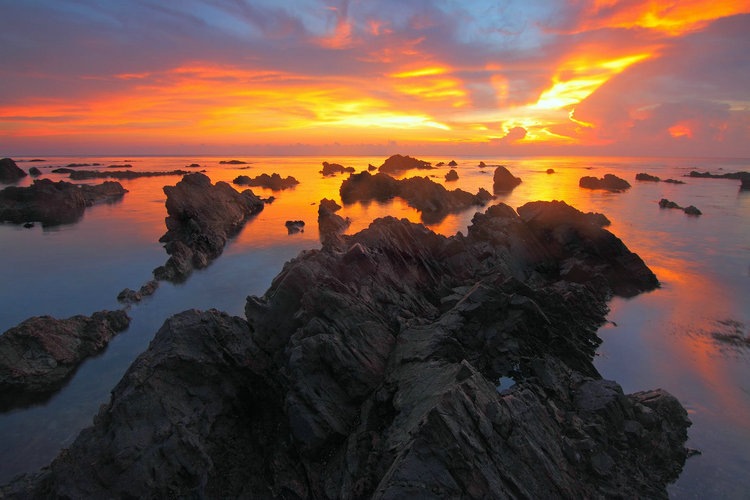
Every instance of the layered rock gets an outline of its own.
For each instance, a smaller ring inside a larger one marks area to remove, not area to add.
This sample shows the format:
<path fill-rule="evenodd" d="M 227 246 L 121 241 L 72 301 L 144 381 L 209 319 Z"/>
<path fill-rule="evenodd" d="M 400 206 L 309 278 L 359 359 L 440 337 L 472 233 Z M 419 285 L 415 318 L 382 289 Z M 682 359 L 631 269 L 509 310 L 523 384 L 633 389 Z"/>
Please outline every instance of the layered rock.
<path fill-rule="evenodd" d="M 13 183 L 26 176 L 28 174 L 25 172 L 16 165 L 15 161 L 10 158 L 2 158 L 0 161 L 0 183 Z"/>
<path fill-rule="evenodd" d="M 602 179 L 591 176 L 584 176 L 579 181 L 579 186 L 583 188 L 605 190 L 616 192 L 622 191 L 630 188 L 631 186 L 627 181 L 612 174 L 605 174 Z"/>
<path fill-rule="evenodd" d="M 341 184 L 340 195 L 343 202 L 347 204 L 358 202 L 367 202 L 372 200 L 385 201 L 397 196 L 406 200 L 409 205 L 421 212 L 422 220 L 426 223 L 435 223 L 441 221 L 450 213 L 456 213 L 475 205 L 483 205 L 494 197 L 482 187 L 475 195 L 460 189 L 450 190 L 426 177 L 415 177 L 398 180 L 384 173 L 380 173 L 373 175 L 368 172 L 363 172 L 352 175 Z"/>
<path fill-rule="evenodd" d="M 339 173 L 352 173 L 356 170 L 352 167 L 345 167 L 339 164 L 326 162 L 322 162 L 323 168 L 319 171 L 322 175 L 327 176 L 335 175 Z"/>
<path fill-rule="evenodd" d="M 645 291 L 657 285 L 647 266 L 594 218 L 559 203 L 535 203 L 514 210 L 502 203 L 476 215 L 467 235 L 446 238 L 405 220 L 382 218 L 360 233 L 335 239 L 288 262 L 263 297 L 248 297 L 244 319 L 213 311 L 187 311 L 167 320 L 145 353 L 134 362 L 94 421 L 47 469 L 18 479 L 1 490 L 4 496 L 81 497 L 472 498 L 561 498 L 635 497 L 666 498 L 665 485 L 676 478 L 686 457 L 687 415 L 676 399 L 661 390 L 625 395 L 615 382 L 602 380 L 592 363 L 609 296 L 618 290 Z M 511 377 L 516 385 L 499 392 L 498 378 Z M 590 276 L 568 272 L 579 265 L 590 269 Z"/>
<path fill-rule="evenodd" d="M 503 166 L 499 166 L 494 170 L 493 181 L 493 191 L 496 193 L 511 191 L 523 181 L 520 178 L 513 176 L 507 168 Z"/>
<path fill-rule="evenodd" d="M 113 336 L 129 327 L 130 318 L 122 311 L 98 311 L 90 317 L 80 315 L 65 319 L 56 319 L 49 316 L 33 317 L 6 331 L 0 337 L 0 408 L 6 409 L 16 406 L 21 406 L 37 398 L 46 396 L 60 388 L 72 375 L 83 360 L 102 351 L 108 344 Z"/>
<path fill-rule="evenodd" d="M 34 180 L 33 185 L 26 187 L 11 186 L 0 191 L 0 220 L 21 223 L 28 221 L 37 221 L 45 225 L 53 225 L 77 222 L 82 216 L 86 208 L 99 201 L 111 201 L 121 198 L 127 191 L 118 182 L 108 181 L 98 185 L 76 185 L 64 181 L 54 182 L 48 179 Z"/>
<path fill-rule="evenodd" d="M 433 169 L 432 165 L 428 162 L 409 156 L 403 156 L 399 154 L 395 154 L 386 159 L 383 164 L 379 168 L 379 172 L 381 173 L 398 175 L 408 170 L 415 169 Z"/>
<path fill-rule="evenodd" d="M 245 185 L 253 187 L 262 187 L 276 191 L 288 189 L 292 188 L 299 184 L 298 180 L 292 176 L 288 176 L 283 179 L 277 172 L 270 175 L 263 173 L 253 178 L 243 175 L 236 177 L 233 181 L 234 184 L 241 185 Z"/>
<path fill-rule="evenodd" d="M 211 261 L 220 255 L 228 239 L 237 234 L 249 218 L 263 209 L 264 203 L 248 189 L 240 193 L 225 182 L 217 182 L 214 186 L 206 175 L 199 173 L 186 175 L 174 186 L 165 186 L 164 191 L 167 196 L 166 205 L 168 216 L 165 220 L 168 231 L 160 239 L 170 257 L 166 264 L 155 269 L 153 274 L 158 280 L 180 281 L 185 279 L 194 268 L 204 268 Z"/>

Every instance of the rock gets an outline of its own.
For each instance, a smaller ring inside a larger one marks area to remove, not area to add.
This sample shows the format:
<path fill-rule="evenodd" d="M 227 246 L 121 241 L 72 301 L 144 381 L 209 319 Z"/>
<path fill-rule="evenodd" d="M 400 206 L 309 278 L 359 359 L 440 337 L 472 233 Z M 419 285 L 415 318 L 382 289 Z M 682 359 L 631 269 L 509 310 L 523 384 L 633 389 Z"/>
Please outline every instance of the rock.
<path fill-rule="evenodd" d="M 331 241 L 338 241 L 342 233 L 348 228 L 351 223 L 349 218 L 345 219 L 335 213 L 342 208 L 334 200 L 328 199 L 321 199 L 318 209 L 318 224 L 321 243 L 325 243 Z"/>
<path fill-rule="evenodd" d="M 523 181 L 519 178 L 514 176 L 503 166 L 499 166 L 494 170 L 493 183 L 493 190 L 495 193 L 512 191 L 512 190 Z"/>
<path fill-rule="evenodd" d="M 377 170 L 377 167 L 373 166 L 375 165 L 369 164 L 368 165 L 368 171 L 373 171 Z"/>
<path fill-rule="evenodd" d="M 85 208 L 101 200 L 110 201 L 121 198 L 127 191 L 118 182 L 108 181 L 98 185 L 77 185 L 62 181 L 56 183 L 48 179 L 37 179 L 31 186 L 25 187 L 10 186 L 0 191 L 0 220 L 21 223 L 29 221 L 37 221 L 46 226 L 76 222 L 83 215 Z"/>
<path fill-rule="evenodd" d="M 746 176 L 741 179 L 741 185 L 740 190 L 750 190 L 750 177 Z"/>
<path fill-rule="evenodd" d="M 628 189 L 632 186 L 627 181 L 611 174 L 607 174 L 601 179 L 590 176 L 585 176 L 580 179 L 578 186 L 589 189 L 599 189 L 617 192 Z"/>
<path fill-rule="evenodd" d="M 676 184 L 685 184 L 685 182 L 678 180 L 671 179 L 667 179 L 662 182 Z"/>
<path fill-rule="evenodd" d="M 329 163 L 324 161 L 322 164 L 324 168 L 318 172 L 325 176 L 335 175 L 339 173 L 352 173 L 356 170 L 352 167 L 343 167 L 342 165 L 334 163 Z"/>
<path fill-rule="evenodd" d="M 157 290 L 159 286 L 159 282 L 155 280 L 149 280 L 148 282 L 141 286 L 138 293 L 143 297 L 152 295 Z"/>
<path fill-rule="evenodd" d="M 132 165 L 130 164 L 113 164 L 106 167 L 107 168 L 115 169 L 132 168 Z"/>
<path fill-rule="evenodd" d="M 129 288 L 125 288 L 118 294 L 117 298 L 118 302 L 129 304 L 140 302 L 142 298 L 141 294 Z"/>
<path fill-rule="evenodd" d="M 30 162 L 43 162 L 47 160 L 42 159 L 30 159 L 25 161 Z"/>
<path fill-rule="evenodd" d="M 124 170 L 102 171 L 85 170 L 63 171 L 63 169 L 55 169 L 53 173 L 69 173 L 70 178 L 74 180 L 82 180 L 102 178 L 108 178 L 123 179 L 127 180 L 144 177 L 168 176 L 177 175 L 185 175 L 191 173 L 183 170 L 161 171 L 132 171 Z"/>
<path fill-rule="evenodd" d="M 550 168 L 546 170 L 546 173 L 549 174 L 554 174 L 555 172 L 555 170 L 551 168 Z"/>
<path fill-rule="evenodd" d="M 187 164 L 186 168 L 200 168 L 201 166 L 202 165 L 195 163 L 193 163 L 188 165 Z"/>
<path fill-rule="evenodd" d="M 714 174 L 707 172 L 703 172 L 691 171 L 688 175 L 688 177 L 699 178 L 720 178 L 737 179 L 741 181 L 740 190 L 746 190 L 750 189 L 750 172 L 739 172 L 720 174 Z"/>
<path fill-rule="evenodd" d="M 665 198 L 662 198 L 659 202 L 660 209 L 661 208 L 668 208 L 683 209 L 678 204 Z"/>
<path fill-rule="evenodd" d="M 424 161 L 408 156 L 403 156 L 399 154 L 395 154 L 386 159 L 384 163 L 379 168 L 379 173 L 391 174 L 395 174 L 397 175 L 411 169 L 434 169 L 429 162 Z"/>
<path fill-rule="evenodd" d="M 289 220 L 284 223 L 288 231 L 288 234 L 295 234 L 304 231 L 305 222 L 301 220 Z"/>
<path fill-rule="evenodd" d="M 219 162 L 220 164 L 239 165 L 243 165 L 248 164 L 248 162 L 239 160 L 223 160 Z"/>
<path fill-rule="evenodd" d="M 0 161 L 0 183 L 13 183 L 26 176 L 27 176 L 26 172 L 19 168 L 11 158 L 2 158 Z"/>
<path fill-rule="evenodd" d="M 441 221 L 450 213 L 456 213 L 475 205 L 483 205 L 494 197 L 484 189 L 480 189 L 475 195 L 459 189 L 450 190 L 426 177 L 416 177 L 398 180 L 382 172 L 374 175 L 366 171 L 352 175 L 341 184 L 340 195 L 343 202 L 347 204 L 358 202 L 367 202 L 372 200 L 385 201 L 397 196 L 406 200 L 409 205 L 421 212 L 422 220 L 427 223 L 435 223 Z"/>
<path fill-rule="evenodd" d="M 562 203 L 535 202 L 517 210 L 501 204 L 476 215 L 466 236 L 443 237 L 407 220 L 379 219 L 358 234 L 337 238 L 288 262 L 263 297 L 248 297 L 243 319 L 214 311 L 187 311 L 168 319 L 114 390 L 90 427 L 41 473 L 22 476 L 0 490 L 5 497 L 122 498 L 232 498 L 253 496 L 280 498 L 666 498 L 666 485 L 677 477 L 686 458 L 687 414 L 675 398 L 660 390 L 626 395 L 616 383 L 602 380 L 592 362 L 599 341 L 595 331 L 605 320 L 608 299 L 616 289 L 648 290 L 639 277 L 651 271 L 612 234 L 594 224 L 592 218 Z M 573 260 L 593 273 L 587 281 L 568 281 L 559 271 Z M 511 376 L 517 383 L 500 394 L 495 387 L 500 376 Z M 326 200 L 320 206 L 321 213 L 336 209 L 337 203 Z"/>
<path fill-rule="evenodd" d="M 484 161 L 480 161 L 478 165 L 479 168 L 486 168 L 487 166 Z"/>
<path fill-rule="evenodd" d="M 33 177 L 37 177 L 43 174 L 42 173 L 37 167 L 36 167 L 31 167 L 27 173 Z"/>
<path fill-rule="evenodd" d="M 440 167 L 445 166 L 445 162 L 441 162 L 443 161 L 436 163 L 435 167 Z"/>
<path fill-rule="evenodd" d="M 166 264 L 155 269 L 153 274 L 157 280 L 181 281 L 187 278 L 193 268 L 203 268 L 222 253 L 227 240 L 238 233 L 249 218 L 262 210 L 265 204 L 249 189 L 240 193 L 225 182 L 217 182 L 214 186 L 206 175 L 199 173 L 186 175 L 174 186 L 165 186 L 164 191 L 167 196 L 166 205 L 168 216 L 165 221 L 168 230 L 160 239 L 170 257 Z"/>
<path fill-rule="evenodd" d="M 647 173 L 637 173 L 635 177 L 636 180 L 642 181 L 659 182 L 660 178 L 656 176 L 651 175 Z"/>
<path fill-rule="evenodd" d="M 124 330 L 129 326 L 130 318 L 122 311 L 98 311 L 90 317 L 80 315 L 65 319 L 56 319 L 49 316 L 33 317 L 8 330 L 0 336 L 0 405 L 4 410 L 21 406 L 49 395 L 63 386 L 83 360 L 103 350 L 114 335 Z"/>
<path fill-rule="evenodd" d="M 686 214 L 689 215 L 698 216 L 702 215 L 702 212 L 694 206 L 691 205 L 683 209 Z"/>
<path fill-rule="evenodd" d="M 457 181 L 459 177 L 457 173 L 454 169 L 451 169 L 445 176 L 445 180 L 448 181 Z"/>
<path fill-rule="evenodd" d="M 455 160 L 451 160 L 448 164 L 448 166 L 453 167 L 457 166 L 458 165 L 456 161 Z"/>
<path fill-rule="evenodd" d="M 289 189 L 300 183 L 294 177 L 290 176 L 283 178 L 277 173 L 274 173 L 270 176 L 264 173 L 254 178 L 242 175 L 234 179 L 233 183 L 240 185 L 245 185 L 262 187 L 270 189 L 274 191 Z"/>

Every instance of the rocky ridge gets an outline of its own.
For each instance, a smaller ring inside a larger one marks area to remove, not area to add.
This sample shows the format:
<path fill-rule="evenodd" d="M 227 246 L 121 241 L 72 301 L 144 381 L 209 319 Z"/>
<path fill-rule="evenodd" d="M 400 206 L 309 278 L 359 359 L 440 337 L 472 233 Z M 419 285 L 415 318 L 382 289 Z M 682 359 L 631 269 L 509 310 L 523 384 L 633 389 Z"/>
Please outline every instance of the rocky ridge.
<path fill-rule="evenodd" d="M 93 422 L 47 469 L 17 479 L 0 490 L 7 497 L 126 497 L 423 498 L 572 498 L 631 497 L 666 498 L 665 485 L 677 477 L 686 457 L 687 414 L 674 397 L 661 390 L 626 395 L 615 382 L 600 379 L 592 361 L 611 294 L 633 295 L 659 285 L 646 265 L 612 234 L 601 228 L 601 219 L 558 202 L 534 202 L 517 209 L 499 203 L 476 215 L 466 236 L 443 237 L 407 220 L 379 219 L 358 234 L 328 240 L 320 250 L 307 250 L 286 264 L 263 297 L 248 297 L 244 319 L 216 311 L 186 311 L 167 320 L 146 351 L 134 362 Z M 497 390 L 499 377 L 511 377 L 516 383 L 506 390 Z"/>

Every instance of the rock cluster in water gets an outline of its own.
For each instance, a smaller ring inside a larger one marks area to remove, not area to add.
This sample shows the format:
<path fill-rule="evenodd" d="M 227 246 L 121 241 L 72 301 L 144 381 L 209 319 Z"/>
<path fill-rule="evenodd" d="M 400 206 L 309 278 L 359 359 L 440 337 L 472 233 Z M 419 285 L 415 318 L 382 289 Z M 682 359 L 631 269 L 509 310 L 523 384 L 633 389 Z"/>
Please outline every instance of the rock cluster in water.
<path fill-rule="evenodd" d="M 0 408 L 6 409 L 13 406 L 19 406 L 36 398 L 48 395 L 61 387 L 72 375 L 83 360 L 103 350 L 114 335 L 126 329 L 129 325 L 130 319 L 122 310 L 96 312 L 90 317 L 80 315 L 65 319 L 56 319 L 49 316 L 34 317 L 26 320 L 0 335 Z"/>
<path fill-rule="evenodd" d="M 602 179 L 591 176 L 584 176 L 579 181 L 579 186 L 583 188 L 607 190 L 615 192 L 623 191 L 630 188 L 631 186 L 627 181 L 612 174 L 605 174 Z"/>
<path fill-rule="evenodd" d="M 750 190 L 750 172 L 739 172 L 720 174 L 714 174 L 706 172 L 691 171 L 688 175 L 688 177 L 699 178 L 718 178 L 737 179 L 741 181 L 740 190 Z"/>
<path fill-rule="evenodd" d="M 667 179 L 663 180 L 656 176 L 646 173 L 639 173 L 635 175 L 635 179 L 641 181 L 658 182 L 662 182 L 676 184 L 686 184 L 682 181 L 671 179 Z"/>
<path fill-rule="evenodd" d="M 699 216 L 703 214 L 699 209 L 692 205 L 686 207 L 682 207 L 675 202 L 669 200 L 663 197 L 659 202 L 659 207 L 662 208 L 679 209 L 684 211 L 688 215 Z"/>
<path fill-rule="evenodd" d="M 657 287 L 656 277 L 618 238 L 601 228 L 600 220 L 559 202 L 534 202 L 515 210 L 500 203 L 475 216 L 466 236 L 444 237 L 403 219 L 381 218 L 359 233 L 329 240 L 320 250 L 307 250 L 286 264 L 263 297 L 248 297 L 244 319 L 216 311 L 186 311 L 167 320 L 144 353 L 133 363 L 95 419 L 47 469 L 17 479 L 0 490 L 6 497 L 233 498 L 242 497 L 315 498 L 561 498 L 635 497 L 666 498 L 665 485 L 677 477 L 686 458 L 687 414 L 676 399 L 661 389 L 626 395 L 617 383 L 602 379 L 592 363 L 611 293 L 631 295 Z M 500 377 L 513 379 L 514 386 L 497 388 Z"/>
<path fill-rule="evenodd" d="M 432 165 L 428 162 L 406 155 L 395 154 L 386 159 L 383 164 L 379 168 L 379 173 L 392 174 L 397 175 L 411 169 L 433 169 Z"/>
<path fill-rule="evenodd" d="M 493 191 L 496 193 L 507 192 L 512 190 L 522 182 L 520 178 L 513 176 L 507 168 L 503 166 L 499 166 L 494 170 L 493 181 Z"/>
<path fill-rule="evenodd" d="M 168 216 L 165 220 L 168 231 L 160 239 L 170 257 L 164 266 L 154 269 L 155 278 L 161 280 L 182 281 L 189 275 L 193 268 L 204 268 L 211 261 L 220 255 L 228 239 L 237 234 L 249 218 L 263 209 L 264 203 L 248 189 L 240 193 L 225 182 L 217 182 L 214 186 L 208 177 L 200 172 L 186 175 L 174 186 L 164 186 L 164 191 L 167 196 L 166 205 Z"/>
<path fill-rule="evenodd" d="M 0 161 L 0 183 L 13 183 L 26 176 L 28 174 L 25 172 L 16 165 L 15 161 L 10 158 L 2 158 Z"/>
<path fill-rule="evenodd" d="M 343 202 L 347 204 L 358 202 L 366 202 L 374 200 L 385 201 L 397 196 L 406 200 L 409 205 L 421 212 L 422 220 L 426 223 L 435 223 L 443 219 L 450 213 L 455 213 L 475 205 L 483 205 L 494 197 L 482 187 L 475 195 L 460 189 L 450 190 L 426 177 L 416 177 L 397 180 L 388 174 L 380 173 L 373 175 L 368 172 L 361 172 L 352 175 L 341 184 L 340 195 Z"/>
<path fill-rule="evenodd" d="M 322 175 L 327 176 L 335 175 L 339 173 L 352 173 L 356 170 L 352 167 L 345 167 L 339 164 L 326 162 L 322 162 L 323 168 L 319 171 Z"/>
<path fill-rule="evenodd" d="M 273 173 L 270 176 L 264 173 L 252 178 L 245 175 L 240 175 L 233 180 L 233 183 L 239 185 L 245 185 L 253 187 L 264 187 L 276 191 L 288 189 L 292 188 L 299 184 L 298 180 L 292 176 L 287 176 L 286 178 L 282 178 L 278 173 Z"/>
<path fill-rule="evenodd" d="M 117 298 L 118 302 L 129 304 L 140 302 L 145 297 L 152 295 L 159 286 L 159 282 L 155 280 L 149 280 L 146 284 L 142 285 L 138 291 L 133 290 L 129 288 L 125 288 L 118 294 Z"/>
<path fill-rule="evenodd" d="M 82 216 L 86 208 L 99 201 L 120 199 L 127 191 L 119 182 L 107 181 L 97 185 L 77 185 L 63 181 L 55 182 L 48 179 L 34 180 L 33 184 L 27 187 L 10 186 L 0 191 L 0 220 L 21 223 L 32 221 L 40 222 L 46 226 L 76 222 Z"/>

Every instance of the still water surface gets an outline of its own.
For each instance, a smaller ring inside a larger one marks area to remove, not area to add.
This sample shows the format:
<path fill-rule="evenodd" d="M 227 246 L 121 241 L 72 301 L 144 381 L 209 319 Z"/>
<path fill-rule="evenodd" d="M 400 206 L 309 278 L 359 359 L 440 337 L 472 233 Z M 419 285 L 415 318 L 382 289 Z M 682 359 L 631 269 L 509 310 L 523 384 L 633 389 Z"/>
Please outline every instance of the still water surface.
<path fill-rule="evenodd" d="M 681 400 L 693 422 L 688 445 L 703 453 L 689 460 L 681 477 L 669 490 L 672 498 L 744 498 L 750 487 L 750 346 L 716 340 L 716 335 L 738 332 L 747 338 L 750 321 L 750 193 L 738 192 L 739 180 L 681 178 L 692 169 L 728 172 L 750 169 L 750 160 L 634 158 L 486 158 L 457 157 L 459 181 L 445 184 L 446 167 L 431 171 L 407 172 L 405 176 L 430 174 L 450 189 L 458 187 L 475 193 L 480 186 L 492 191 L 492 168 L 478 169 L 480 159 L 489 165 L 504 164 L 524 182 L 511 193 L 497 198 L 515 208 L 529 201 L 561 199 L 584 211 L 603 212 L 613 223 L 609 229 L 644 259 L 661 280 L 661 289 L 630 299 L 613 299 L 608 323 L 599 332 L 604 341 L 595 364 L 604 377 L 618 381 L 628 393 L 662 386 Z M 114 339 L 103 354 L 84 363 L 67 386 L 45 403 L 0 414 L 0 481 L 45 465 L 87 425 L 135 357 L 143 351 L 166 318 L 188 308 L 215 308 L 242 316 L 246 295 L 262 295 L 285 262 L 305 249 L 318 247 L 317 204 L 324 197 L 336 199 L 343 176 L 323 178 L 319 173 L 323 159 L 359 169 L 382 164 L 383 157 L 246 157 L 247 165 L 220 165 L 218 157 L 48 158 L 42 163 L 18 163 L 24 170 L 36 165 L 51 180 L 66 179 L 47 168 L 77 162 L 133 165 L 133 170 L 170 170 L 198 162 L 213 182 L 274 172 L 294 176 L 301 182 L 295 189 L 275 193 L 258 187 L 252 190 L 263 197 L 274 195 L 277 199 L 251 220 L 217 260 L 179 285 L 163 283 L 155 295 L 130 308 L 131 327 Z M 179 176 L 119 181 L 130 191 L 119 202 L 92 206 L 78 223 L 50 228 L 0 224 L 0 249 L 5 260 L 0 272 L 0 332 L 36 314 L 64 317 L 119 307 L 115 295 L 125 287 L 137 289 L 167 257 L 157 239 L 166 231 L 163 186 L 177 183 Z M 392 202 L 346 205 L 339 214 L 352 219 L 351 233 L 361 229 L 378 217 L 391 215 L 421 222 L 419 213 L 398 198 Z M 613 173 L 628 180 L 634 186 L 625 194 L 579 189 L 580 176 Z M 470 209 L 429 227 L 445 235 L 465 231 L 475 210 Z M 680 210 L 658 209 L 662 197 L 703 210 L 703 217 L 688 217 Z M 685 185 L 634 181 L 638 171 L 687 181 Z M 288 236 L 285 220 L 305 220 L 305 232 Z M 421 158 L 434 163 L 452 158 Z M 27 176 L 19 185 L 31 184 Z"/>

